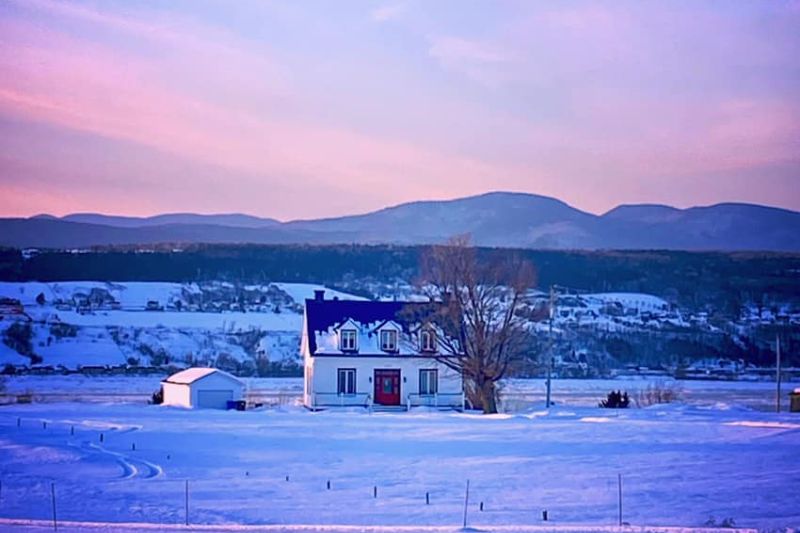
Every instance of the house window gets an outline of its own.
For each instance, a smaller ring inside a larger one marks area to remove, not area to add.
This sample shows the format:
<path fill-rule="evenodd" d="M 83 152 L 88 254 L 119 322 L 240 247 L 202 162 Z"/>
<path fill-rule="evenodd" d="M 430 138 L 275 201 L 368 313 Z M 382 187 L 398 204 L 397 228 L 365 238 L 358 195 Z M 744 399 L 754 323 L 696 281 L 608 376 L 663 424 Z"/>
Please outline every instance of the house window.
<path fill-rule="evenodd" d="M 397 331 L 391 330 L 384 330 L 380 332 L 380 340 L 381 350 L 388 352 L 393 352 L 397 351 Z"/>
<path fill-rule="evenodd" d="M 435 369 L 422 369 L 419 374 L 419 394 L 422 396 L 428 396 L 438 394 L 438 371 Z"/>
<path fill-rule="evenodd" d="M 423 329 L 420 334 L 420 348 L 422 352 L 436 352 L 436 336 L 434 331 L 430 329 Z"/>
<path fill-rule="evenodd" d="M 337 392 L 340 395 L 352 395 L 356 394 L 356 369 L 338 369 Z"/>
<path fill-rule="evenodd" d="M 341 351 L 357 351 L 357 338 L 356 331 L 351 329 L 347 329 L 340 332 L 341 338 L 340 342 L 341 344 Z"/>

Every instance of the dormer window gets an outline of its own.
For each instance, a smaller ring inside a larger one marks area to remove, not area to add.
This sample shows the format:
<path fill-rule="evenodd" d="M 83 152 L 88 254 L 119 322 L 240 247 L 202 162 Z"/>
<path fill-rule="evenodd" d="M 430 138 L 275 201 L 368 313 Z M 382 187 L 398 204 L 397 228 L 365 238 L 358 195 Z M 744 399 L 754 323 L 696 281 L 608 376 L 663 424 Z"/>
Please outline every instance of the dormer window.
<path fill-rule="evenodd" d="M 435 332 L 431 329 L 427 328 L 420 331 L 420 350 L 423 352 L 436 352 L 436 337 Z"/>
<path fill-rule="evenodd" d="M 381 330 L 380 333 L 380 346 L 382 351 L 389 352 L 397 352 L 397 331 L 393 330 Z"/>
<path fill-rule="evenodd" d="M 341 351 L 346 352 L 353 352 L 357 350 L 357 334 L 356 330 L 352 329 L 344 329 L 340 331 L 340 347 Z"/>

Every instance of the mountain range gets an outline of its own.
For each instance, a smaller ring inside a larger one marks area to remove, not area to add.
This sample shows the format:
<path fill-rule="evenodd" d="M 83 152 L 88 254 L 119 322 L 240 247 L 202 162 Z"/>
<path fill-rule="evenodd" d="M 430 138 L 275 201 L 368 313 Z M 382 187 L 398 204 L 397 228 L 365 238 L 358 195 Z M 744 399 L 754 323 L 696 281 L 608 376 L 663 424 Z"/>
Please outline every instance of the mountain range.
<path fill-rule="evenodd" d="M 301 243 L 316 244 L 359 243 L 428 244 L 445 242 L 450 236 L 468 233 L 475 244 L 483 246 L 550 249 L 626 249 L 800 251 L 800 213 L 784 209 L 741 203 L 728 203 L 683 209 L 662 205 L 621 205 L 601 215 L 581 211 L 555 198 L 523 193 L 494 192 L 476 196 L 444 201 L 422 201 L 407 203 L 364 214 L 331 218 L 283 222 L 273 219 L 240 214 L 201 215 L 188 213 L 166 214 L 150 217 L 128 217 L 86 213 L 57 217 L 42 215 L 26 218 L 0 218 L 0 246 L 48 248 L 82 248 L 91 246 L 169 243 L 256 243 L 260 244 Z"/>

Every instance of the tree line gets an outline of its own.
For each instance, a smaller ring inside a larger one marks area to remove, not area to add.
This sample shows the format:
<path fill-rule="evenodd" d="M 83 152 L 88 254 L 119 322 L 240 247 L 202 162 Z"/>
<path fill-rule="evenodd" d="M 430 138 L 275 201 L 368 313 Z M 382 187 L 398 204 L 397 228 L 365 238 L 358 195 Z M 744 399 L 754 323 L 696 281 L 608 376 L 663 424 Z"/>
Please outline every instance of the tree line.
<path fill-rule="evenodd" d="M 422 259 L 432 246 L 348 245 L 196 245 L 181 247 L 166 245 L 143 250 L 132 247 L 106 247 L 79 252 L 48 250 L 24 259 L 20 250 L 0 248 L 0 281 L 80 281 L 84 280 L 189 282 L 212 280 L 234 280 L 244 282 L 312 282 L 357 289 L 366 280 L 391 283 L 401 280 L 411 283 L 421 275 Z M 545 290 L 553 284 L 593 292 L 643 292 L 660 296 L 680 307 L 711 310 L 735 317 L 746 303 L 768 307 L 777 303 L 800 303 L 800 254 L 743 252 L 601 251 L 516 250 L 492 248 L 475 248 L 476 259 L 481 263 L 498 263 L 515 256 L 530 262 L 536 267 L 538 287 Z"/>

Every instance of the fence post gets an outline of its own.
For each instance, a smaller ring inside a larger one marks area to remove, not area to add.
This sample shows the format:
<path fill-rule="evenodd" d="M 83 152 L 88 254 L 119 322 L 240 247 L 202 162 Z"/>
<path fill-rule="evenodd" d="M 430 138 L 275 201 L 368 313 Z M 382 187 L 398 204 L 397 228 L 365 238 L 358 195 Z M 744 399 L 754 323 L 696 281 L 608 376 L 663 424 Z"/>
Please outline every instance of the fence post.
<path fill-rule="evenodd" d="M 426 496 L 425 497 L 426 501 L 426 505 L 430 505 L 429 492 L 426 492 Z"/>
<path fill-rule="evenodd" d="M 374 486 L 373 489 L 373 496 L 376 500 L 377 496 L 377 486 Z"/>
<path fill-rule="evenodd" d="M 623 515 L 622 492 L 622 477 L 620 472 L 618 475 L 618 518 L 619 526 L 622 526 L 623 522 Z"/>
<path fill-rule="evenodd" d="M 51 482 L 51 489 L 52 511 L 53 527 L 57 532 L 58 527 L 57 523 L 56 504 L 56 499 L 54 486 L 54 482 Z"/>
<path fill-rule="evenodd" d="M 185 481 L 185 525 L 188 526 L 189 524 L 189 483 L 188 479 L 186 480 Z"/>
<path fill-rule="evenodd" d="M 465 498 L 464 511 L 463 524 L 463 528 L 466 529 L 467 527 L 467 514 L 468 510 L 469 490 L 469 480 L 467 480 L 466 487 Z"/>

